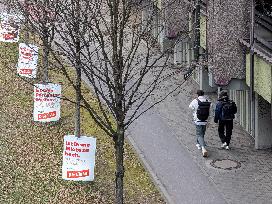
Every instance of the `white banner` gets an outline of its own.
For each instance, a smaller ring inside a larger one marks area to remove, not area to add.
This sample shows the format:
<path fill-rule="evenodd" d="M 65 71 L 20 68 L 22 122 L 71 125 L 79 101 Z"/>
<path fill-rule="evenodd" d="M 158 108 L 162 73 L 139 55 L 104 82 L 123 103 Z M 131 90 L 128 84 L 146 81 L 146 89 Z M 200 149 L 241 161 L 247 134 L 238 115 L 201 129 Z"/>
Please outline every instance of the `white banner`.
<path fill-rule="evenodd" d="M 19 17 L 18 17 L 15 15 L 5 13 L 1 13 L 3 14 L 0 14 L 0 41 L 5 42 L 18 42 L 19 40 L 20 21 Z"/>
<path fill-rule="evenodd" d="M 38 57 L 38 47 L 34 45 L 30 44 L 20 43 L 19 46 L 19 57 L 17 67 L 17 73 L 21 76 L 27 77 L 30 78 L 36 78 L 37 69 Z"/>
<path fill-rule="evenodd" d="M 96 146 L 96 138 L 91 137 L 81 136 L 80 138 L 76 137 L 73 135 L 68 135 L 64 137 L 63 163 L 62 168 L 62 178 L 66 180 L 81 181 L 93 181 L 94 179 L 95 156 Z"/>
<path fill-rule="evenodd" d="M 33 113 L 34 121 L 45 122 L 58 121 L 60 118 L 60 105 L 61 89 L 61 85 L 49 83 L 47 84 L 35 84 L 34 87 L 34 111 Z"/>

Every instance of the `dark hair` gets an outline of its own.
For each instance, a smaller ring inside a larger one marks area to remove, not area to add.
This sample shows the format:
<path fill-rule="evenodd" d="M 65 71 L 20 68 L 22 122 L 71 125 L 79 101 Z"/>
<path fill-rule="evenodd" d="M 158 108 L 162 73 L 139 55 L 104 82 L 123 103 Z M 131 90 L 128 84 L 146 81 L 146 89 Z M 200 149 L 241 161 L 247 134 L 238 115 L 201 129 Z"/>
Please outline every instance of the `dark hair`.
<path fill-rule="evenodd" d="M 197 90 L 197 95 L 199 96 L 203 96 L 204 95 L 204 91 L 202 90 Z"/>
<path fill-rule="evenodd" d="M 222 90 L 219 94 L 219 98 L 223 98 L 228 97 L 228 94 L 226 90 Z"/>

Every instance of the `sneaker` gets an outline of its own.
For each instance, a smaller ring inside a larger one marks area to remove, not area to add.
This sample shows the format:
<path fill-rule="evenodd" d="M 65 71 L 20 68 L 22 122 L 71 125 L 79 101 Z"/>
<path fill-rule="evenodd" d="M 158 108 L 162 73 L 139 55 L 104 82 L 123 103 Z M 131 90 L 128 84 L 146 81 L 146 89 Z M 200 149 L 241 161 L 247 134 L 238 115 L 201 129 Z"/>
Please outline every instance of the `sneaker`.
<path fill-rule="evenodd" d="M 202 148 L 202 153 L 203 157 L 207 157 L 208 155 L 208 153 L 206 149 L 204 148 Z"/>
<path fill-rule="evenodd" d="M 226 146 L 225 149 L 228 150 L 230 149 L 229 146 Z"/>
<path fill-rule="evenodd" d="M 200 144 L 196 144 L 197 149 L 201 150 L 201 148 Z"/>
<path fill-rule="evenodd" d="M 222 149 L 226 147 L 227 145 L 227 143 L 225 141 L 221 146 Z"/>

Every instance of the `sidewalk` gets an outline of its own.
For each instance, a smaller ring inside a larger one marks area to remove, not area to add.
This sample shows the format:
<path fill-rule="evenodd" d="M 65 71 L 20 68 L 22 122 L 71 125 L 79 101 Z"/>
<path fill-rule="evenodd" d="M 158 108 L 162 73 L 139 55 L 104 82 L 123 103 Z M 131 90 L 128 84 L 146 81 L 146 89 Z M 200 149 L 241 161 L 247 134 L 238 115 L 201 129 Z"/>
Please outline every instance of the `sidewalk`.
<path fill-rule="evenodd" d="M 188 106 L 192 99 L 194 98 L 197 87 L 193 81 L 188 81 L 181 90 L 172 97 L 168 99 L 138 120 L 130 130 L 129 136 L 148 169 L 165 196 L 169 203 L 182 204 L 204 203 L 217 204 L 221 203 L 238 204 L 253 204 L 272 203 L 272 163 L 271 150 L 254 150 L 254 140 L 235 123 L 233 134 L 230 146 L 231 150 L 222 150 L 219 148 L 221 144 L 217 132 L 217 125 L 212 122 L 209 125 L 206 134 L 207 149 L 209 154 L 208 158 L 203 158 L 200 151 L 195 147 L 195 129 Z M 228 167 L 238 163 L 237 169 L 226 170 Z M 215 101 L 216 95 L 209 96 Z M 182 80 L 177 77 L 177 81 Z M 212 162 L 217 165 L 212 166 Z"/>

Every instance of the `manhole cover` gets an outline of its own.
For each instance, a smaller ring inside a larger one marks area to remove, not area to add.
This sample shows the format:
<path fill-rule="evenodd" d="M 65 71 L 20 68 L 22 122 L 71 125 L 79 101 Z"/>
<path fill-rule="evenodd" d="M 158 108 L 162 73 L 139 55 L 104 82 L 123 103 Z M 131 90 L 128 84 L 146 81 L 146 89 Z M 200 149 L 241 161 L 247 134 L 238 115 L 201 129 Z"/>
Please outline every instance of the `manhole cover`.
<path fill-rule="evenodd" d="M 241 166 L 240 162 L 228 159 L 223 159 L 221 160 L 212 160 L 210 164 L 212 165 L 210 166 L 212 166 L 219 169 L 228 170 L 237 169 L 241 167 Z"/>

